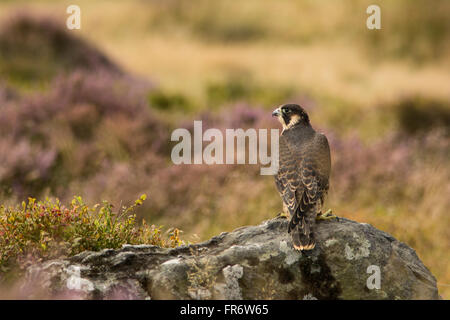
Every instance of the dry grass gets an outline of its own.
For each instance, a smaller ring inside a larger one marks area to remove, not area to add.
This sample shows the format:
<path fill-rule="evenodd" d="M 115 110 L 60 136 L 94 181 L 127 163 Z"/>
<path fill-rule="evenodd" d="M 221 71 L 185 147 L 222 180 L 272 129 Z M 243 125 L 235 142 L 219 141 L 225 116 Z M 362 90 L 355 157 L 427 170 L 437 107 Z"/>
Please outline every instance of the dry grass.
<path fill-rule="evenodd" d="M 331 0 L 323 4 L 294 2 L 283 3 L 267 1 L 265 6 L 258 6 L 256 1 L 248 1 L 246 6 L 229 6 L 224 14 L 246 15 L 249 11 L 261 18 L 270 14 L 273 18 L 260 19 L 256 22 L 274 34 L 268 41 L 233 42 L 207 41 L 189 33 L 182 28 L 163 30 L 152 25 L 157 14 L 171 15 L 156 5 L 149 5 L 142 1 L 79 1 L 83 16 L 83 24 L 80 33 L 133 73 L 156 79 L 163 87 L 200 97 L 205 84 L 214 79 L 227 77 L 231 73 L 245 73 L 266 83 L 294 86 L 317 97 L 331 96 L 355 103 L 362 107 L 368 107 L 381 102 L 389 102 L 401 95 L 416 94 L 449 99 L 450 62 L 448 54 L 421 65 L 413 65 L 409 59 L 383 60 L 370 60 L 358 43 L 346 36 L 354 29 L 360 33 L 365 24 L 357 22 L 365 17 L 363 4 L 356 6 L 347 0 L 347 5 L 338 5 Z M 63 21 L 65 17 L 65 8 L 70 1 L 37 1 L 25 7 L 37 12 L 52 13 Z M 292 38 L 308 35 L 315 38 L 313 42 L 296 42 L 278 37 L 287 34 Z M 22 6 L 20 1 L 16 4 L 1 4 L 4 15 Z M 356 9 L 364 11 L 362 15 L 352 14 Z M 339 34 L 338 26 L 344 30 Z M 383 56 L 383 52 L 378 52 L 378 56 Z M 209 9 L 214 13 L 220 10 Z M 184 1 L 167 1 L 171 3 Z M 328 36 L 321 37 L 322 32 Z M 241 17 L 234 19 L 245 20 Z"/>

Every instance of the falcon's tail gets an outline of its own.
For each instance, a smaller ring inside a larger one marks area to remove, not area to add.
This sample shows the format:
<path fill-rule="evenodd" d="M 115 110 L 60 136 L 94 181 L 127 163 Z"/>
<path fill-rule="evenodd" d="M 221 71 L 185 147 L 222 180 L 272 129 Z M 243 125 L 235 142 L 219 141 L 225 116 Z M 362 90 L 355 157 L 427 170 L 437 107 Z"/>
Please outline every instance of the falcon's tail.
<path fill-rule="evenodd" d="M 305 232 L 305 231 L 301 224 L 298 224 L 295 228 L 291 230 L 291 234 L 294 248 L 297 250 L 310 250 L 314 249 L 315 245 L 315 240 L 313 234 L 313 233 Z"/>

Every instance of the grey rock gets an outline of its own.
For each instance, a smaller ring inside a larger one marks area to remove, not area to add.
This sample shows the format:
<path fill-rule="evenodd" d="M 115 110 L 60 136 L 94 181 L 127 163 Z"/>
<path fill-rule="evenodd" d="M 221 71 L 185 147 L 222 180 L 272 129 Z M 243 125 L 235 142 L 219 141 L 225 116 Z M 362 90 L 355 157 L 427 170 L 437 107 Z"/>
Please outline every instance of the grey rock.
<path fill-rule="evenodd" d="M 45 289 L 49 296 L 66 296 L 73 292 L 77 298 L 91 299 L 308 299 L 439 299 L 435 278 L 419 259 L 414 250 L 385 233 L 367 224 L 362 224 L 346 219 L 318 221 L 316 234 L 317 244 L 313 251 L 299 252 L 293 249 L 287 230 L 288 221 L 282 218 L 276 218 L 255 226 L 242 227 L 231 232 L 222 234 L 202 243 L 170 249 L 147 245 L 125 245 L 118 250 L 107 249 L 97 252 L 84 252 L 71 258 L 49 261 L 29 269 L 26 275 L 26 281 Z"/>

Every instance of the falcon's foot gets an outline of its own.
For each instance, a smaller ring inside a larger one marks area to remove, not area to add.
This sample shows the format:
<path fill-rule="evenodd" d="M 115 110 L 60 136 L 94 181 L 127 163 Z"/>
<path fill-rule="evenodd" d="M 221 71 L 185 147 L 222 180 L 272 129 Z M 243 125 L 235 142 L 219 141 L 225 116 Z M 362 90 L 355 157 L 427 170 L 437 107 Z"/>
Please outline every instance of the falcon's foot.
<path fill-rule="evenodd" d="M 324 213 L 320 213 L 316 216 L 316 220 L 322 220 L 339 219 L 335 214 L 334 216 L 331 209 L 329 209 Z"/>
<path fill-rule="evenodd" d="M 290 218 L 289 214 L 284 212 L 280 212 L 280 214 L 279 212 L 275 218 L 283 218 L 288 219 Z"/>

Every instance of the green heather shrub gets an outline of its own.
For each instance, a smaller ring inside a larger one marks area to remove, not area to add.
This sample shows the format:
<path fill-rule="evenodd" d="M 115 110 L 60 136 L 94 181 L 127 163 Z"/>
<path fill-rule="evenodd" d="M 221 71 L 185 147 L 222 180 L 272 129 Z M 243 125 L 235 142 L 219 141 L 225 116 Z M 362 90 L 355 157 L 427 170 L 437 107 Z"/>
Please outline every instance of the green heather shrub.
<path fill-rule="evenodd" d="M 215 81 L 211 82 L 206 86 L 205 91 L 207 102 L 209 108 L 220 106 L 227 104 L 244 101 L 254 105 L 261 105 L 265 107 L 272 107 L 279 104 L 282 101 L 290 101 L 294 96 L 295 92 L 294 88 L 286 86 L 277 86 L 260 83 L 245 75 L 234 75 L 222 81 Z"/>
<path fill-rule="evenodd" d="M 96 71 L 104 70 L 116 75 L 121 74 L 120 68 L 114 64 L 111 60 L 89 43 L 70 32 L 60 20 L 44 16 L 36 16 L 22 11 L 4 20 L 0 29 L 0 72 L 5 79 L 19 86 L 32 87 L 49 81 L 56 75 L 77 69 Z"/>
<path fill-rule="evenodd" d="M 184 111 L 187 111 L 193 107 L 191 101 L 185 96 L 179 93 L 175 93 L 165 92 L 161 90 L 152 90 L 148 95 L 148 101 L 151 106 L 157 109 L 164 110 L 169 110 L 180 109 Z"/>
<path fill-rule="evenodd" d="M 175 247 L 184 243 L 179 238 L 180 231 L 174 228 L 164 236 L 161 227 L 147 225 L 145 221 L 138 223 L 134 211 L 146 198 L 145 193 L 129 207 L 121 207 L 116 213 L 111 204 L 105 201 L 92 207 L 88 207 L 83 201 L 81 197 L 74 197 L 69 206 L 63 205 L 58 199 L 54 201 L 48 199 L 41 201 L 32 198 L 16 207 L 0 206 L 0 274 L 9 271 L 20 271 L 29 264 L 58 257 L 74 255 L 86 250 L 97 251 L 107 248 L 118 248 L 125 244 L 146 244 L 164 247 Z"/>
<path fill-rule="evenodd" d="M 448 133 L 450 130 L 450 104 L 446 102 L 419 96 L 412 97 L 408 97 L 400 101 L 392 106 L 395 111 L 400 130 L 410 135 L 420 133 L 428 133 L 434 129 L 441 129 Z"/>

